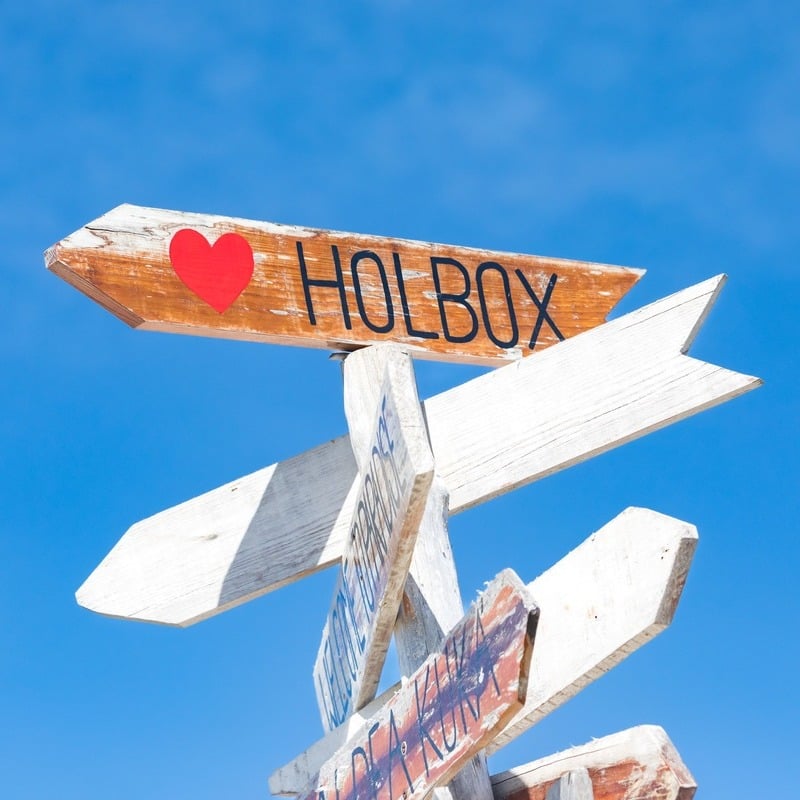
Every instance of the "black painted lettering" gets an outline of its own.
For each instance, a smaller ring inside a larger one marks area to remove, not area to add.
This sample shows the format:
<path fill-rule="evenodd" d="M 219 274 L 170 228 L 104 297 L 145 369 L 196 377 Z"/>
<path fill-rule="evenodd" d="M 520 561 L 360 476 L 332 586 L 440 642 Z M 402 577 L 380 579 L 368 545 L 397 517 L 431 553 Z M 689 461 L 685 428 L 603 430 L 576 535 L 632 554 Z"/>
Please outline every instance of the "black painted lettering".
<path fill-rule="evenodd" d="M 398 253 L 393 252 L 393 260 L 405 326 L 408 334 L 417 337 L 427 339 L 435 339 L 439 338 L 438 332 L 418 330 L 414 328 L 410 313 L 400 257 Z"/>
<path fill-rule="evenodd" d="M 475 635 L 476 645 L 476 653 L 478 657 L 478 661 L 485 674 L 490 674 L 495 688 L 496 696 L 500 698 L 501 692 L 494 670 L 495 666 L 494 658 L 491 649 L 491 642 L 487 640 L 485 630 L 482 624 L 480 613 L 480 608 L 477 608 L 475 617 L 476 623 Z"/>
<path fill-rule="evenodd" d="M 547 307 L 551 299 L 552 293 L 557 281 L 557 274 L 553 273 L 551 276 L 541 302 L 530 285 L 524 274 L 520 269 L 514 271 L 537 308 L 538 314 L 530 339 L 529 347 L 532 351 L 535 347 L 541 330 L 542 324 L 546 321 L 556 337 L 560 340 L 564 340 L 564 337 L 547 311 Z"/>
<path fill-rule="evenodd" d="M 368 732 L 368 745 L 370 769 L 369 774 L 369 783 L 373 800 L 377 800 L 377 792 L 381 785 L 380 773 L 375 761 L 373 749 L 372 738 L 380 726 L 380 722 L 375 722 Z"/>
<path fill-rule="evenodd" d="M 392 524 L 396 515 L 399 503 L 399 493 L 394 482 L 384 467 L 382 458 L 379 450 L 376 445 L 372 450 L 371 459 L 371 472 L 376 478 L 380 477 L 380 483 L 383 487 L 382 495 L 386 501 L 386 508 L 389 528 Z"/>
<path fill-rule="evenodd" d="M 326 689 L 326 685 L 322 680 L 322 675 L 317 674 L 317 679 L 320 691 L 319 691 L 329 728 L 332 729 L 337 726 L 336 716 L 332 708 L 330 694 Z M 323 671 L 325 676 L 325 680 L 329 681 L 330 676 L 329 667 L 325 657 L 325 650 L 329 650 L 329 644 L 326 640 L 324 647 L 323 656 Z"/>
<path fill-rule="evenodd" d="M 351 269 L 357 304 L 360 316 L 365 325 L 375 333 L 386 333 L 392 330 L 394 325 L 394 312 L 389 285 L 384 265 L 377 254 L 368 250 L 355 252 L 351 258 Z M 367 313 L 361 288 L 361 280 L 359 274 L 359 263 L 365 259 L 374 262 L 377 267 L 384 294 L 386 320 L 384 324 L 378 325 L 370 319 Z"/>
<path fill-rule="evenodd" d="M 340 616 L 338 607 L 333 607 L 331 614 L 331 623 L 330 627 L 338 661 L 336 672 L 341 678 L 344 692 L 344 696 L 348 699 L 344 702 L 347 705 L 352 692 L 352 686 L 350 682 L 346 680 L 342 672 L 344 667 L 349 667 L 347 636 Z"/>
<path fill-rule="evenodd" d="M 392 523 L 387 510 L 381 483 L 379 476 L 375 471 L 370 470 L 365 481 L 364 488 L 368 507 L 373 520 L 373 524 L 387 534 L 391 531 Z"/>
<path fill-rule="evenodd" d="M 385 536 L 386 528 L 383 523 L 384 519 L 383 512 L 377 507 L 378 503 L 376 499 L 376 485 L 372 474 L 368 473 L 364 480 L 364 502 L 367 513 L 368 523 L 373 541 L 373 551 L 379 564 L 382 565 L 385 561 L 388 549 Z"/>
<path fill-rule="evenodd" d="M 390 709 L 389 726 L 388 771 L 389 799 L 393 800 L 401 795 L 395 793 L 392 786 L 392 759 L 398 754 L 406 780 L 409 793 L 414 791 L 413 783 L 405 760 L 404 743 L 400 741 L 399 735 L 395 719 L 393 710 Z"/>
<path fill-rule="evenodd" d="M 425 681 L 425 685 L 422 697 L 422 706 L 420 706 L 420 699 L 418 689 L 418 681 L 416 677 L 414 680 L 417 716 L 417 725 L 426 773 L 426 778 L 429 774 L 429 764 L 425 744 L 426 738 L 439 760 L 443 757 L 441 752 L 433 740 L 427 727 L 425 726 L 429 723 L 430 712 L 426 710 L 426 705 L 430 674 L 430 664 L 426 665 Z"/>
<path fill-rule="evenodd" d="M 479 710 L 473 707 L 469 700 L 468 687 L 468 676 L 465 670 L 465 666 L 469 667 L 468 660 L 468 645 L 472 643 L 467 640 L 467 626 L 462 627 L 461 638 L 461 648 L 459 654 L 456 649 L 456 641 L 454 638 L 454 651 L 456 651 L 456 673 L 457 677 L 456 684 L 464 732 L 467 736 L 468 725 L 464 709 L 465 704 L 469 710 L 474 722 L 479 719 Z"/>
<path fill-rule="evenodd" d="M 469 274 L 464 266 L 455 259 L 443 257 L 431 257 L 432 272 L 444 337 L 448 341 L 456 343 L 464 343 L 472 341 L 475 337 L 478 329 L 478 321 L 476 313 L 472 307 L 467 301 L 471 291 Z M 450 304 L 463 308 L 467 313 L 470 320 L 470 327 L 467 333 L 457 334 L 452 332 L 445 309 L 445 304 Z M 445 265 L 455 268 L 461 275 L 464 285 L 463 291 L 458 294 L 443 292 L 439 269 Z"/>
<path fill-rule="evenodd" d="M 349 616 L 353 630 L 357 630 L 358 626 L 356 621 L 355 606 L 354 598 L 348 578 L 350 577 L 350 564 L 346 558 L 342 564 L 342 578 L 340 590 L 345 600 Z M 360 653 L 364 653 L 366 641 L 366 634 L 362 634 L 361 637 L 356 639 L 356 643 Z"/>
<path fill-rule="evenodd" d="M 331 245 L 332 257 L 333 257 L 336 279 L 311 279 L 308 274 L 302 242 L 296 240 L 296 246 L 308 317 L 311 325 L 317 324 L 310 291 L 311 287 L 330 288 L 338 288 L 343 320 L 347 331 L 352 328 L 347 302 L 341 263 L 338 249 L 336 245 Z"/>
<path fill-rule="evenodd" d="M 518 343 L 519 335 L 518 326 L 512 299 L 510 283 L 508 276 L 503 266 L 495 262 L 484 262 L 479 265 L 476 272 L 476 281 L 482 317 L 486 332 L 490 340 L 499 347 L 504 348 L 514 347 Z M 499 273 L 502 284 L 503 294 L 507 308 L 508 324 L 510 331 L 510 338 L 506 340 L 500 339 L 493 327 L 490 317 L 484 287 L 485 276 L 489 271 Z"/>
<path fill-rule="evenodd" d="M 362 565 L 363 557 L 362 536 L 358 519 L 356 518 L 351 528 L 351 537 L 356 547 L 360 552 L 355 554 L 353 565 L 363 604 L 368 608 L 374 608 L 374 595 L 369 594 L 369 589 Z"/>
<path fill-rule="evenodd" d="M 363 747 L 357 746 L 351 751 L 351 769 L 354 792 L 353 800 L 358 800 L 358 796 L 356 792 L 359 782 L 357 779 L 356 764 L 356 758 L 360 756 L 364 764 L 364 777 L 371 788 L 370 764 L 367 754 Z M 374 797 L 374 790 L 369 793 Z"/>
<path fill-rule="evenodd" d="M 363 498 L 358 503 L 356 512 L 362 537 L 357 543 L 361 549 L 361 556 L 360 561 L 363 573 L 369 582 L 371 601 L 368 605 L 370 612 L 375 610 L 375 601 L 376 589 L 379 578 L 379 566 L 376 561 L 377 546 L 375 540 L 375 532 L 371 525 L 366 505 Z"/>
<path fill-rule="evenodd" d="M 323 657 L 323 665 L 326 682 L 329 688 L 328 696 L 330 703 L 329 707 L 330 711 L 329 717 L 334 721 L 332 727 L 336 727 L 344 721 L 345 709 L 346 705 L 343 698 L 343 694 L 339 685 L 338 674 L 329 641 L 326 641 L 324 653 L 327 653 L 327 658 Z"/>
<path fill-rule="evenodd" d="M 443 744 L 448 752 L 453 752 L 457 743 L 457 727 L 455 713 L 455 705 L 452 701 L 453 691 L 452 692 L 453 685 L 449 670 L 446 670 L 447 681 L 446 686 L 447 692 L 443 691 L 443 687 L 440 681 L 439 670 L 439 662 L 443 659 L 437 658 L 434 662 L 435 679 L 437 688 L 437 704 Z M 448 741 L 445 725 L 444 716 L 444 706 L 449 705 L 452 718 L 452 742 Z"/>
<path fill-rule="evenodd" d="M 356 636 L 353 623 L 349 615 L 345 599 L 342 591 L 338 592 L 335 600 L 339 614 L 338 614 L 346 644 L 347 659 L 352 681 L 357 676 L 358 664 L 358 656 L 356 652 Z"/>

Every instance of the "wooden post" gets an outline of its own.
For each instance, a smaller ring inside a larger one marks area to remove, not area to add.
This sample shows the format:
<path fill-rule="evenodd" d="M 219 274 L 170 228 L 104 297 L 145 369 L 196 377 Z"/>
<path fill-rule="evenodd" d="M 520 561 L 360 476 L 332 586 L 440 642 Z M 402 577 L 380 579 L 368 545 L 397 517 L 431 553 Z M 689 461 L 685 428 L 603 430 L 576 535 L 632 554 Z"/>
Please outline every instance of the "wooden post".
<path fill-rule="evenodd" d="M 456 570 L 447 528 L 449 498 L 442 482 L 434 479 L 417 537 L 402 605 L 397 618 L 395 639 L 401 673 L 406 676 L 411 675 L 429 655 L 439 649 L 446 633 L 451 630 L 463 614 L 463 609 Z M 397 345 L 381 345 L 359 350 L 347 357 L 343 364 L 345 413 L 355 453 L 363 449 L 359 443 L 365 438 L 364 411 L 375 399 L 376 380 L 395 356 Z M 449 785 L 435 789 L 436 800 L 491 800 L 492 792 L 485 755 L 479 752 L 453 779 Z"/>
<path fill-rule="evenodd" d="M 593 788 L 588 771 L 584 768 L 578 768 L 564 775 L 550 786 L 547 792 L 545 800 L 594 800 Z"/>

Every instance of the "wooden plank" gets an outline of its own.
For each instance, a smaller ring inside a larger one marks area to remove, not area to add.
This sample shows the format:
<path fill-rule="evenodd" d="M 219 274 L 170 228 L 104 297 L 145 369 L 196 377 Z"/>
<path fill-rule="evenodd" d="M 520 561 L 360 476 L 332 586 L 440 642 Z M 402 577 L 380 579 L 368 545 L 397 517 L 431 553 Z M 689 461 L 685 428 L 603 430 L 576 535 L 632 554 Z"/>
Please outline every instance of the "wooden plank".
<path fill-rule="evenodd" d="M 447 528 L 449 498 L 441 481 L 434 479 L 413 556 L 410 572 L 395 629 L 395 644 L 402 676 L 412 674 L 428 655 L 441 649 L 444 636 L 463 613 L 458 580 Z M 436 800 L 492 800 L 492 792 L 485 752 L 479 751 L 460 770 L 445 787 L 437 788 L 434 795 Z"/>
<path fill-rule="evenodd" d="M 121 205 L 54 245 L 44 254 L 47 267 L 134 328 L 345 350 L 385 341 L 396 341 L 412 348 L 417 357 L 498 365 L 511 361 L 603 323 L 610 310 L 643 274 L 642 270 L 590 263 L 228 218 Z"/>
<path fill-rule="evenodd" d="M 671 624 L 686 579 L 697 541 L 697 531 L 692 525 L 650 510 L 632 507 L 625 510 L 526 587 L 542 611 L 536 638 L 536 655 L 531 666 L 526 704 L 489 745 L 490 753 L 520 734 L 616 665 Z M 296 795 L 329 755 L 341 746 L 343 740 L 336 730 L 271 775 L 270 788 L 273 794 Z M 352 726 L 369 718 L 376 708 L 370 704 L 352 720 Z"/>
<path fill-rule="evenodd" d="M 423 403 L 437 471 L 450 493 L 451 515 L 758 387 L 762 381 L 684 355 L 720 290 L 723 280 L 720 276 L 680 292 L 533 356 L 479 377 Z M 135 524 L 78 591 L 78 603 L 103 614 L 179 625 L 191 624 L 325 567 L 341 557 L 355 494 L 356 467 L 346 437 L 245 477 Z"/>
<path fill-rule="evenodd" d="M 447 783 L 460 767 L 485 745 L 524 701 L 538 610 L 511 569 L 499 574 L 445 639 L 441 651 L 430 656 L 365 727 L 323 764 L 319 774 L 300 795 L 304 798 L 317 800 L 336 797 L 376 796 L 386 788 L 389 797 L 410 800 L 425 797 L 434 787 Z"/>
<path fill-rule="evenodd" d="M 582 767 L 570 771 L 551 784 L 544 800 L 594 800 L 593 787 L 588 771 Z"/>
<path fill-rule="evenodd" d="M 402 604 L 397 617 L 394 636 L 402 676 L 412 675 L 430 654 L 438 651 L 446 633 L 460 620 L 464 613 L 455 566 L 447 528 L 449 499 L 446 489 L 440 480 L 435 479 L 431 487 L 414 549 Z M 378 381 L 398 351 L 399 345 L 388 344 L 364 348 L 349 355 L 343 363 L 345 413 L 351 441 L 360 469 L 364 470 L 364 445 L 369 442 L 369 431 L 364 422 L 368 408 L 380 399 L 377 391 Z M 457 773 L 447 786 L 438 787 L 433 794 L 434 800 L 492 800 L 492 791 L 485 754 L 481 751 Z M 306 775 L 301 784 L 310 778 Z"/>
<path fill-rule="evenodd" d="M 594 739 L 588 744 L 570 749 L 493 776 L 492 781 L 495 800 L 550 800 L 549 791 L 566 775 L 578 769 L 587 770 L 595 800 L 692 800 L 695 794 L 696 782 L 663 729 L 653 725 L 644 725 L 602 738 Z"/>
<path fill-rule="evenodd" d="M 329 731 L 343 723 L 352 712 L 374 698 L 392 634 L 433 475 L 433 459 L 417 393 L 412 362 L 408 354 L 395 350 L 385 362 L 383 380 L 375 381 L 377 393 L 371 434 L 363 446 L 354 448 L 362 451 L 360 484 L 344 555 L 314 669 L 314 684 L 324 728 Z"/>

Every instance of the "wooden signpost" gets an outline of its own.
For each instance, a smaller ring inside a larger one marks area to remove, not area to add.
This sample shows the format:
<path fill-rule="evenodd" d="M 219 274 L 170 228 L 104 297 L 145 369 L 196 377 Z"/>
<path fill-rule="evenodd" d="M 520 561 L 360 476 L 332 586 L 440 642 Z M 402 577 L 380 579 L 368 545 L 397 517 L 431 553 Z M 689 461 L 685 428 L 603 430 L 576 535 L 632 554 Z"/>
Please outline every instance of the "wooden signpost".
<path fill-rule="evenodd" d="M 610 310 L 643 274 L 642 270 L 566 260 L 315 229 L 207 215 L 121 205 L 51 247 L 46 254 L 47 267 L 134 328 L 346 350 L 385 341 L 401 342 L 418 357 L 492 364 L 514 360 L 603 323 Z"/>
<path fill-rule="evenodd" d="M 722 287 L 722 277 L 698 284 L 520 362 L 499 369 L 426 400 L 423 405 L 437 473 L 448 491 L 452 515 L 758 387 L 762 381 L 684 355 Z M 286 461 L 265 468 L 133 525 L 76 594 L 80 605 L 106 615 L 185 626 L 214 615 L 339 561 L 349 530 L 357 471 L 348 437 L 341 437 Z"/>
<path fill-rule="evenodd" d="M 433 475 L 434 464 L 418 399 L 411 360 L 407 354 L 397 353 L 387 364 L 368 447 L 362 460 L 363 466 L 356 503 L 339 575 L 314 670 L 314 683 L 324 726 L 330 730 L 342 724 L 352 713 L 374 697 L 391 637 Z"/>
<path fill-rule="evenodd" d="M 526 587 L 510 569 L 499 574 L 464 616 L 446 522 L 454 514 L 755 388 L 761 381 L 684 355 L 723 285 L 721 275 L 602 325 L 607 313 L 640 276 L 639 270 L 121 205 L 52 247 L 46 254 L 46 266 L 136 328 L 350 350 L 343 371 L 348 434 L 162 512 L 131 527 L 76 594 L 80 604 L 106 615 L 184 626 L 199 621 L 340 561 L 341 568 L 313 672 L 324 736 L 270 777 L 271 792 L 311 800 L 547 800 L 691 800 L 696 786 L 664 732 L 652 726 L 634 729 L 490 778 L 486 758 L 671 624 L 698 539 L 694 526 L 652 511 L 630 507 Z M 410 356 L 505 366 L 419 404 Z M 373 700 L 390 639 L 394 633 L 403 681 Z"/>
<path fill-rule="evenodd" d="M 514 572 L 507 569 L 495 578 L 444 641 L 440 652 L 430 656 L 366 725 L 322 765 L 317 779 L 299 795 L 304 800 L 332 800 L 336 798 L 378 797 L 388 790 L 387 797 L 417 800 L 454 776 L 464 762 L 484 747 L 524 702 L 538 610 Z"/>
<path fill-rule="evenodd" d="M 487 747 L 494 751 L 531 727 L 671 625 L 687 577 L 697 543 L 696 527 L 671 517 L 641 508 L 628 508 L 588 538 L 582 544 L 526 586 L 541 611 L 525 704 Z M 347 724 L 323 737 L 295 759 L 275 771 L 268 780 L 272 794 L 296 796 L 330 755 L 343 746 L 346 739 L 387 701 L 382 696 L 351 717 Z"/>

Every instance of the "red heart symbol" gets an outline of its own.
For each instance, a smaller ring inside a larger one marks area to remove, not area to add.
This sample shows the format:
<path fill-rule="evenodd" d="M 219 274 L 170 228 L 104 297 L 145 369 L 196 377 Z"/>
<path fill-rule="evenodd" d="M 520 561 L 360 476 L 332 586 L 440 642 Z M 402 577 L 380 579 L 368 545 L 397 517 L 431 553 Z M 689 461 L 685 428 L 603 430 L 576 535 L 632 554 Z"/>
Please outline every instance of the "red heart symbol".
<path fill-rule="evenodd" d="M 170 259 L 175 273 L 188 288 L 220 314 L 228 309 L 250 282 L 254 268 L 254 260 L 251 245 L 241 236 L 232 232 L 222 235 L 212 247 L 202 234 L 190 229 L 181 229 L 174 234 L 169 246 Z"/>

